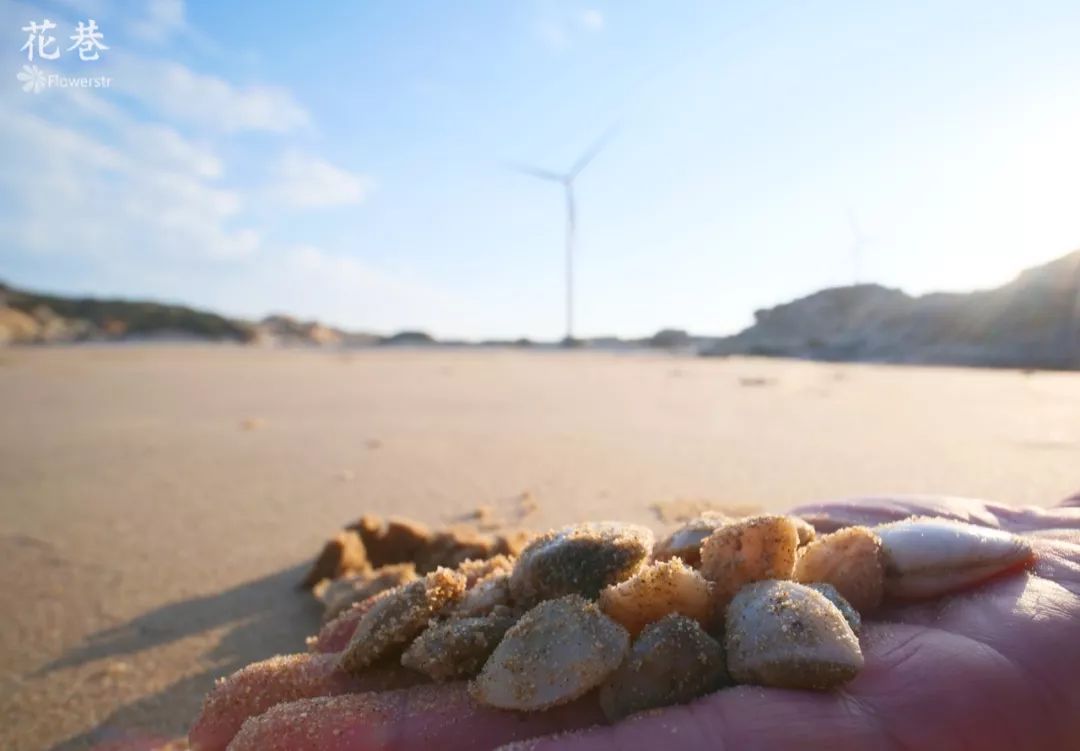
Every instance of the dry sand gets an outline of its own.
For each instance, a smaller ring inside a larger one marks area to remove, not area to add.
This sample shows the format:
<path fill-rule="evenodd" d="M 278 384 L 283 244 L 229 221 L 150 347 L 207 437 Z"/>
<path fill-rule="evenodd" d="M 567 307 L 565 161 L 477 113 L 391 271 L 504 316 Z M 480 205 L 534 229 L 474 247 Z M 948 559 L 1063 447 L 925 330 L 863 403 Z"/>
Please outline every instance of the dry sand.
<path fill-rule="evenodd" d="M 277 351 L 224 347 L 159 346 L 0 350 L 0 613 L 0 748 L 89 748 L 132 733 L 164 738 L 181 734 L 215 677 L 273 653 L 299 650 L 319 619 L 316 608 L 292 587 L 326 535 L 361 513 L 403 514 L 439 524 L 484 504 L 506 515 L 528 491 L 539 507 L 527 523 L 540 527 L 587 518 L 619 518 L 659 525 L 650 504 L 686 500 L 778 509 L 800 501 L 872 493 L 949 493 L 1020 503 L 1050 504 L 1080 488 L 1080 375 L 820 364 L 742 359 L 706 360 L 635 354 L 486 351 Z"/>

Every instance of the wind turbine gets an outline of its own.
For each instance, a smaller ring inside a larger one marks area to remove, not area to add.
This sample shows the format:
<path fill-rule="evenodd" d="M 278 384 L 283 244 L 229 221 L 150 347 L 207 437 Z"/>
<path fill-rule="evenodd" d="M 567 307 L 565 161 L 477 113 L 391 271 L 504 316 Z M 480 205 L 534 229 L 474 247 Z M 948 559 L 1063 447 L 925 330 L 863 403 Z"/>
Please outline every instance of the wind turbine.
<path fill-rule="evenodd" d="M 863 232 L 861 227 L 856 218 L 854 211 L 849 208 L 847 212 L 848 223 L 852 233 L 853 239 L 852 251 L 853 273 L 853 284 L 859 284 L 861 276 L 862 257 L 866 246 L 870 243 L 870 238 Z"/>
<path fill-rule="evenodd" d="M 565 240 L 566 335 L 563 341 L 564 346 L 572 346 L 575 340 L 573 336 L 574 320 L 574 258 L 577 212 L 574 191 L 574 181 L 588 165 L 604 148 L 617 129 L 613 127 L 607 131 L 579 156 L 567 173 L 558 173 L 526 165 L 519 164 L 509 165 L 516 171 L 541 179 L 561 184 L 564 188 L 567 218 Z"/>

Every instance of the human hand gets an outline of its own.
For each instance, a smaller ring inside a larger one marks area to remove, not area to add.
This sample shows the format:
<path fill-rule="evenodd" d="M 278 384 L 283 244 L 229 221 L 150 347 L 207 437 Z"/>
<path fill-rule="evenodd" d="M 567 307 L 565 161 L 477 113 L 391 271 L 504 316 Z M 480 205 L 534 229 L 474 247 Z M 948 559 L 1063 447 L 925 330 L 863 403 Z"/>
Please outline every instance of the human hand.
<path fill-rule="evenodd" d="M 349 679 L 337 672 L 333 655 L 298 658 L 297 665 L 260 676 L 271 683 L 256 687 L 283 702 L 245 723 L 228 749 L 359 751 L 439 748 L 443 750 L 495 748 L 519 740 L 528 748 L 590 751 L 676 747 L 684 749 L 934 749 L 938 748 L 1021 749 L 1066 749 L 1080 744 L 1080 506 L 1080 497 L 1054 509 L 1015 508 L 960 499 L 871 499 L 800 507 L 792 510 L 825 531 L 853 524 L 879 524 L 915 515 L 932 515 L 1024 534 L 1037 552 L 1033 569 L 953 596 L 886 609 L 864 623 L 860 640 L 866 661 L 862 674 L 838 691 L 820 693 L 745 686 L 726 689 L 686 705 L 657 710 L 605 726 L 593 695 L 544 713 L 519 714 L 475 705 L 460 683 L 383 690 L 409 678 L 392 674 Z M 194 749 L 223 749 L 251 704 L 239 701 L 218 713 L 217 722 L 201 720 L 191 734 Z M 308 698 L 320 692 L 340 695 Z"/>

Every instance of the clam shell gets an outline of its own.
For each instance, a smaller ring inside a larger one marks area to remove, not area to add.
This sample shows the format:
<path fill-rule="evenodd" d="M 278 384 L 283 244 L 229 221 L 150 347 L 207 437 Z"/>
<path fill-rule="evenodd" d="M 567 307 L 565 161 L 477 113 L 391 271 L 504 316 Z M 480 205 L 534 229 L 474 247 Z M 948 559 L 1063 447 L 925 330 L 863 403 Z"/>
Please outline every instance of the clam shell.
<path fill-rule="evenodd" d="M 860 613 L 871 612 L 881 604 L 884 592 L 885 574 L 883 564 L 881 539 L 871 529 L 856 526 L 844 528 L 839 531 L 821 536 L 802 550 L 796 563 L 793 578 L 802 583 L 822 582 L 830 584 Z"/>
<path fill-rule="evenodd" d="M 526 607 L 541 601 L 561 597 L 568 594 L 578 594 L 590 599 L 596 598 L 602 588 L 632 576 L 641 566 L 651 551 L 654 537 L 650 529 L 641 526 L 611 522 L 600 522 L 575 525 L 547 533 L 534 540 L 522 552 L 511 575 L 510 588 L 514 601 Z"/>
<path fill-rule="evenodd" d="M 608 720 L 615 721 L 639 711 L 687 702 L 716 690 L 730 683 L 725 664 L 724 650 L 720 643 L 707 634 L 696 621 L 678 614 L 672 614 L 645 627 L 633 645 L 627 658 L 603 685 L 599 694 L 600 706 Z"/>
<path fill-rule="evenodd" d="M 724 526 L 705 539 L 701 547 L 701 571 L 705 578 L 715 582 L 716 602 L 721 609 L 746 583 L 768 579 L 790 579 L 794 568 L 799 540 L 798 527 L 790 516 L 764 515 L 740 520 Z"/>
<path fill-rule="evenodd" d="M 603 614 L 596 605 L 577 595 L 543 602 L 527 612 L 506 634 L 470 687 L 471 694 L 480 703 L 504 709 L 537 711 L 571 701 L 599 685 L 620 665 L 629 650 L 629 635 L 625 629 Z"/>
<path fill-rule="evenodd" d="M 658 620 L 671 613 L 679 613 L 688 616 L 706 626 L 710 623 L 713 611 L 712 586 L 699 572 L 683 563 L 681 559 L 675 558 L 667 561 L 655 562 L 644 567 L 629 579 L 606 588 L 600 594 L 599 605 L 605 613 L 625 627 L 632 635 L 636 635 L 648 624 Z"/>
<path fill-rule="evenodd" d="M 653 555 L 655 560 L 668 560 L 677 556 L 690 566 L 697 567 L 700 563 L 700 548 L 704 539 L 720 528 L 732 521 L 731 517 L 717 511 L 706 511 L 699 516 L 684 523 L 655 545 Z"/>
<path fill-rule="evenodd" d="M 517 620 L 513 615 L 494 613 L 483 617 L 465 618 L 455 618 L 429 626 L 402 654 L 401 664 L 406 667 L 424 673 L 436 681 L 475 677 L 508 630 Z"/>
<path fill-rule="evenodd" d="M 819 592 L 807 586 L 788 581 L 764 581 L 746 585 L 729 604 L 726 619 L 725 643 L 728 671 L 737 682 L 784 688 L 829 689 L 851 680 L 863 668 L 863 658 L 858 640 L 841 611 Z"/>
<path fill-rule="evenodd" d="M 367 572 L 345 576 L 330 583 L 320 595 L 325 607 L 323 618 L 324 622 L 328 622 L 354 605 L 378 593 L 418 579 L 415 568 L 411 563 L 387 565 Z"/>
<path fill-rule="evenodd" d="M 401 586 L 382 595 L 371 608 L 361 617 L 351 641 L 342 654 L 341 665 L 347 672 L 357 673 L 383 658 L 395 654 L 425 629 L 429 621 L 446 607 L 460 599 L 465 590 L 466 578 L 463 574 L 444 568 L 438 568 L 421 579 Z"/>

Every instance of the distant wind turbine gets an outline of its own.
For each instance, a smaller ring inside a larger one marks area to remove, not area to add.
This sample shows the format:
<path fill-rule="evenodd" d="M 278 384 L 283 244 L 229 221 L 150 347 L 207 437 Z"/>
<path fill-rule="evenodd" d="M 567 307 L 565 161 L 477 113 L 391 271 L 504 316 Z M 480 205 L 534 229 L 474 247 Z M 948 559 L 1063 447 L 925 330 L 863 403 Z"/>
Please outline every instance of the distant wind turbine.
<path fill-rule="evenodd" d="M 574 343 L 573 331 L 574 327 L 574 259 L 577 211 L 573 186 L 575 180 L 585 168 L 603 149 L 618 128 L 613 126 L 579 156 L 567 173 L 559 173 L 519 164 L 509 165 L 515 171 L 541 179 L 561 184 L 565 192 L 567 219 L 565 240 L 566 334 L 563 344 L 569 346 Z"/>
<path fill-rule="evenodd" d="M 853 275 L 853 283 L 857 285 L 861 282 L 861 276 L 863 255 L 867 245 L 870 243 L 870 238 L 866 236 L 857 220 L 854 211 L 848 209 L 847 215 L 849 226 L 851 230 L 853 238 L 852 251 Z"/>

